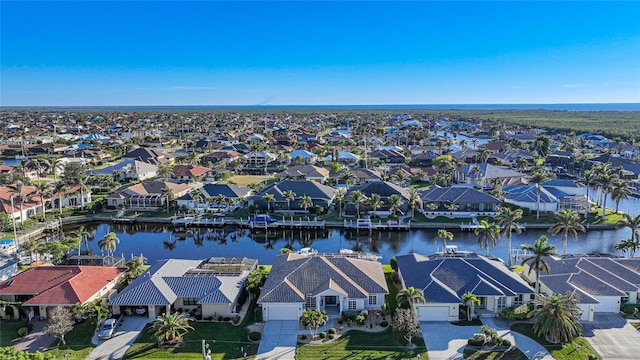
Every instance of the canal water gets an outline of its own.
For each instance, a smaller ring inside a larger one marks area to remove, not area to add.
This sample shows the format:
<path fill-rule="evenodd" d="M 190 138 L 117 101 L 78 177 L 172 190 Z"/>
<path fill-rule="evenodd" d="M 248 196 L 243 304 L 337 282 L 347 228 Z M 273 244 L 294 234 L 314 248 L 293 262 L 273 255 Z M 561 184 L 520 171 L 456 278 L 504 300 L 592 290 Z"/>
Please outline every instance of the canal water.
<path fill-rule="evenodd" d="M 212 257 L 242 257 L 257 258 L 261 264 L 271 264 L 280 249 L 286 247 L 298 250 L 304 247 L 311 247 L 321 252 L 337 252 L 341 249 L 350 249 L 378 253 L 383 256 L 382 263 L 388 263 L 391 257 L 414 252 L 428 255 L 441 250 L 442 245 L 441 241 L 435 241 L 437 230 L 414 230 L 402 232 L 357 232 L 340 229 L 327 229 L 319 231 L 299 230 L 283 230 L 266 233 L 252 233 L 245 229 L 228 228 L 211 230 L 194 228 L 192 234 L 174 234 L 172 226 L 164 226 L 140 224 L 96 224 L 86 226 L 92 234 L 89 243 L 89 249 L 94 253 L 101 254 L 97 241 L 110 231 L 115 232 L 120 240 L 114 255 L 129 257 L 142 254 L 151 262 L 166 258 L 201 259 Z M 568 253 L 588 253 L 595 252 L 622 255 L 622 253 L 613 249 L 614 244 L 620 240 L 630 237 L 630 229 L 600 230 L 580 233 L 577 241 L 569 240 Z M 473 251 L 484 254 L 485 250 L 480 250 L 476 236 L 471 232 L 453 231 L 455 239 L 447 244 L 457 245 L 459 250 Z M 550 235 L 544 230 L 535 230 L 531 229 L 512 236 L 512 247 L 517 248 L 522 244 L 532 244 L 540 235 Z M 506 238 L 502 237 L 494 248 L 489 248 L 489 254 L 502 258 L 506 261 L 508 249 Z M 560 253 L 562 249 L 561 236 L 549 236 L 551 244 L 555 245 Z"/>

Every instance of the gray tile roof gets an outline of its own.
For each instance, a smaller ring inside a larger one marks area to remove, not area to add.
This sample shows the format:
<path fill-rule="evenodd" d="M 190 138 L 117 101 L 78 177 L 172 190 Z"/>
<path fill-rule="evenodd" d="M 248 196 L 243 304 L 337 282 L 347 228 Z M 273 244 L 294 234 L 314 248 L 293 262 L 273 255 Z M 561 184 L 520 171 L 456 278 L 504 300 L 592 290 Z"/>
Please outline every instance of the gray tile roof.
<path fill-rule="evenodd" d="M 518 294 L 529 294 L 534 292 L 529 285 L 507 268 L 503 262 L 484 257 L 480 255 L 474 254 L 464 257 L 451 257 L 438 255 L 426 256 L 415 254 L 409 254 L 396 257 L 401 275 L 406 286 L 422 289 L 427 302 L 436 303 L 459 303 L 463 294 L 468 291 L 478 296 L 507 296 L 512 297 Z"/>
<path fill-rule="evenodd" d="M 329 289 L 343 293 L 350 298 L 367 298 L 369 294 L 389 293 L 380 263 L 371 261 L 342 257 L 307 256 L 295 254 L 283 254 L 277 256 L 258 302 L 262 303 L 293 302 L 304 302 L 307 294 L 316 294 Z"/>
<path fill-rule="evenodd" d="M 474 189 L 465 187 L 441 187 L 433 186 L 426 190 L 420 191 L 420 195 L 424 203 L 433 202 L 448 202 L 456 204 L 469 203 L 494 203 L 501 204 L 500 200 L 490 195 Z"/>
<path fill-rule="evenodd" d="M 524 176 L 524 174 L 508 167 L 498 166 L 486 163 L 480 163 L 476 164 L 468 165 L 460 167 L 457 170 L 458 172 L 466 174 L 466 177 L 479 179 L 482 178 L 488 179 L 497 178 L 503 178 L 520 177 Z M 474 169 L 476 166 L 480 171 L 476 174 Z"/>
<path fill-rule="evenodd" d="M 633 268 L 633 262 L 626 259 L 617 258 L 610 256 L 590 256 L 568 255 L 560 257 L 548 257 L 544 259 L 549 264 L 549 273 L 540 273 L 540 282 L 556 293 L 563 293 L 570 290 L 576 290 L 592 296 L 626 296 L 627 292 L 637 291 L 640 284 L 640 266 Z M 566 284 L 558 284 L 563 278 Z M 640 260 L 636 263 L 640 265 Z"/>
<path fill-rule="evenodd" d="M 244 271 L 236 276 L 219 275 L 183 276 L 187 272 L 198 267 L 204 261 L 200 260 L 186 260 L 170 259 L 156 262 L 144 273 L 111 300 L 108 305 L 129 305 L 134 306 L 143 305 L 171 305 L 179 298 L 199 298 L 198 304 L 231 303 L 236 299 L 249 271 Z"/>

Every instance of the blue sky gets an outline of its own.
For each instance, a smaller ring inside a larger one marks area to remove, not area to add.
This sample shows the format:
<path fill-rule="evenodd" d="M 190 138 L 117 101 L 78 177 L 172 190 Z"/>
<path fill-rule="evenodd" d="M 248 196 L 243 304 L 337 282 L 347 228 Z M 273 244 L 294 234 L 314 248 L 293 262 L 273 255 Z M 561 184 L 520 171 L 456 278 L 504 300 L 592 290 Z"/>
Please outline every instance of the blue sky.
<path fill-rule="evenodd" d="M 83 1 L 60 2 L 1 1 L 0 106 L 182 105 L 429 104 L 640 102 L 640 2 L 595 2 L 591 1 L 531 2 L 517 1 L 427 2 L 313 2 L 224 2 L 218 1 L 172 2 L 165 1 L 113 2 Z"/>

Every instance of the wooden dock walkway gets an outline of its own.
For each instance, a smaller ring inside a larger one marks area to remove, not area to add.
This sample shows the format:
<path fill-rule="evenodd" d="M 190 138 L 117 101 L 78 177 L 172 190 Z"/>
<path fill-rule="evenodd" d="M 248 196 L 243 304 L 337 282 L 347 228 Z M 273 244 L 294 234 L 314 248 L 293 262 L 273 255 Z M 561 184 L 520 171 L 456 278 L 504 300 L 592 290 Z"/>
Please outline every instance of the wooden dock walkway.
<path fill-rule="evenodd" d="M 372 231 L 375 230 L 410 230 L 410 223 L 402 223 L 395 221 L 391 221 L 383 222 L 380 219 L 377 223 L 372 221 L 369 219 L 357 219 L 357 221 L 349 220 L 350 221 L 344 220 L 343 225 L 345 229 L 366 230 Z"/>

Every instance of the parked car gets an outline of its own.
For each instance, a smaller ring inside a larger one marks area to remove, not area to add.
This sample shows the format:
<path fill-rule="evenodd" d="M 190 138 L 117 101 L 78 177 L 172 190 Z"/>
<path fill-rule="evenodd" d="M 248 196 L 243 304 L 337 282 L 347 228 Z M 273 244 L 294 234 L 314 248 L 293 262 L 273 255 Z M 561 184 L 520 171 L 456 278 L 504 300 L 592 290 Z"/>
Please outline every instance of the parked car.
<path fill-rule="evenodd" d="M 114 335 L 116 328 L 118 325 L 118 319 L 112 318 L 106 320 L 105 321 L 99 331 L 98 336 L 99 339 L 110 339 Z"/>

